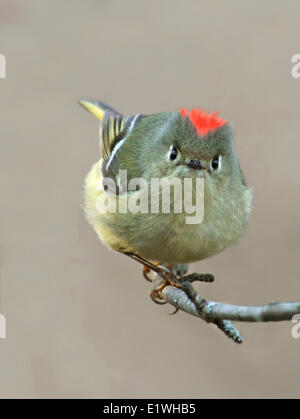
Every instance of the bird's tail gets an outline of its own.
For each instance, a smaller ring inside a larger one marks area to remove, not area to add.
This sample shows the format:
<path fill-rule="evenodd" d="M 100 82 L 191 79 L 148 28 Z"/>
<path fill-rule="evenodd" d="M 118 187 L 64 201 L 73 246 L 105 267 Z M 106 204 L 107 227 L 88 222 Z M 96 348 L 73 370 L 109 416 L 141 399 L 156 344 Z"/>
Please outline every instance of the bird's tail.
<path fill-rule="evenodd" d="M 108 105 L 102 102 L 98 101 L 84 100 L 80 100 L 79 103 L 80 105 L 91 113 L 95 116 L 102 122 L 104 122 L 106 115 L 109 114 L 117 116 L 120 116 L 120 113 L 119 113 L 111 107 Z"/>

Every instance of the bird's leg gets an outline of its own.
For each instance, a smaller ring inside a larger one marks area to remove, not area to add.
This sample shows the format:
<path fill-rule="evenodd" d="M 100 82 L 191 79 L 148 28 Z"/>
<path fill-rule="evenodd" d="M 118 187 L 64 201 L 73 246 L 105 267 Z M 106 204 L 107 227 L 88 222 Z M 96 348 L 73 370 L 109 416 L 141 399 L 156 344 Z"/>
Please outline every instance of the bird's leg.
<path fill-rule="evenodd" d="M 160 263 L 153 263 L 142 257 L 132 253 L 126 253 L 126 255 L 137 261 L 142 264 L 144 268 L 143 272 L 146 279 L 152 282 L 152 281 L 147 275 L 151 270 L 155 272 L 163 278 L 163 282 L 157 287 L 150 291 L 150 296 L 153 301 L 158 304 L 164 304 L 167 302 L 160 298 L 160 293 L 165 287 L 169 285 L 182 289 L 194 303 L 193 295 L 190 284 L 196 281 L 210 283 L 214 281 L 214 276 L 211 274 L 207 274 L 193 273 L 185 276 L 187 269 L 187 265 L 167 265 L 166 269 L 162 268 Z M 174 313 L 170 314 L 175 314 L 178 310 L 176 309 Z M 198 309 L 201 307 L 197 307 Z"/>
<path fill-rule="evenodd" d="M 170 279 L 171 280 L 172 278 L 176 280 L 176 276 L 171 272 L 167 270 L 166 270 L 159 266 L 160 265 L 162 264 L 158 263 L 153 263 L 142 257 L 132 253 L 124 253 L 128 256 L 142 264 L 144 267 L 144 269 L 148 274 L 150 270 L 151 270 L 155 272 L 159 275 L 164 279 L 168 280 Z M 146 279 L 150 280 L 150 277 Z"/>
<path fill-rule="evenodd" d="M 151 269 L 147 266 L 144 265 L 143 268 L 143 275 L 146 280 L 150 282 L 154 282 L 153 281 L 148 275 L 151 271 Z M 162 262 L 154 262 L 153 265 L 157 267 L 158 266 L 162 265 Z M 171 271 L 171 266 L 167 265 L 167 266 Z"/>
<path fill-rule="evenodd" d="M 126 253 L 126 255 L 137 261 L 142 264 L 144 268 L 143 272 L 146 279 L 152 282 L 150 278 L 147 275 L 151 269 L 164 279 L 163 280 L 162 284 L 158 287 L 150 291 L 150 296 L 153 301 L 158 304 L 165 304 L 165 301 L 160 301 L 159 293 L 168 285 L 171 285 L 176 287 L 181 288 L 181 286 L 177 281 L 177 277 L 174 273 L 171 265 L 166 266 L 167 269 L 163 269 L 160 263 L 151 263 L 146 259 L 142 257 L 132 253 Z"/>

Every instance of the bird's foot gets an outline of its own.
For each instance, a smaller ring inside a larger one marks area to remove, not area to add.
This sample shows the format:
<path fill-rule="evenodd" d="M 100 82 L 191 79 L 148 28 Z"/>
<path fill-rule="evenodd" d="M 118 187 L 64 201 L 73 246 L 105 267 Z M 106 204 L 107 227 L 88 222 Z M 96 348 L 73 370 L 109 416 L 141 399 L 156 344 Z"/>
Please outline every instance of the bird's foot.
<path fill-rule="evenodd" d="M 181 284 L 178 282 L 177 278 L 173 273 L 170 269 L 169 274 L 170 276 L 164 278 L 162 283 L 159 286 L 155 288 L 150 291 L 150 297 L 154 303 L 159 304 L 165 304 L 168 302 L 164 300 L 163 300 L 160 295 L 161 291 L 167 286 L 173 286 L 179 288 L 181 288 Z M 173 313 L 169 314 L 174 314 L 179 310 L 175 309 L 177 310 Z"/>
<path fill-rule="evenodd" d="M 164 304 L 167 302 L 161 298 L 161 292 L 167 285 L 174 286 L 180 289 L 185 292 L 188 297 L 196 304 L 194 293 L 196 295 L 192 287 L 191 288 L 191 283 L 198 281 L 208 283 L 214 282 L 214 276 L 211 274 L 206 274 L 194 273 L 187 275 L 185 275 L 187 269 L 187 265 L 175 265 L 170 270 L 170 278 L 166 278 L 158 287 L 151 291 L 150 296 L 153 301 L 158 304 Z M 172 315 L 176 314 L 179 310 L 175 307 L 175 311 L 168 314 Z M 201 308 L 197 302 L 197 309 L 200 310 Z M 205 300 L 202 300 L 203 306 L 205 305 Z"/>
<path fill-rule="evenodd" d="M 186 275 L 188 265 L 164 265 L 159 262 L 153 263 L 144 258 L 132 253 L 127 253 L 125 254 L 143 265 L 143 275 L 148 281 L 153 282 L 152 278 L 148 276 L 152 271 L 158 274 L 163 280 L 159 285 L 150 291 L 150 299 L 157 304 L 166 304 L 167 302 L 161 296 L 162 290 L 167 286 L 172 286 L 183 290 L 192 301 L 194 296 L 192 291 L 191 284 L 196 281 L 210 283 L 214 281 L 214 276 L 211 274 L 204 274 L 194 273 Z M 174 312 L 169 314 L 176 314 L 178 310 L 177 308 Z M 200 310 L 200 306 L 196 308 Z"/>
<path fill-rule="evenodd" d="M 143 275 L 146 280 L 150 282 L 153 282 L 153 279 L 149 275 L 153 270 L 148 266 L 144 265 L 143 268 Z M 161 262 L 153 262 L 153 266 L 157 267 L 161 267 L 162 270 L 164 266 L 168 268 L 171 272 L 172 270 L 172 266 L 170 265 L 165 265 Z"/>

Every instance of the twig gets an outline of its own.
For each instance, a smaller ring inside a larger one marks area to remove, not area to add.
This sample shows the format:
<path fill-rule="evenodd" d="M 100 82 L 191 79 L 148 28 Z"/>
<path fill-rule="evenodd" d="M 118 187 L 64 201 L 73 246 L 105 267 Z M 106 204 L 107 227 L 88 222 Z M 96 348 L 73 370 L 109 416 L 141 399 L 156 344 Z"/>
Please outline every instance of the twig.
<path fill-rule="evenodd" d="M 200 274 L 195 274 L 183 276 L 187 269 L 186 265 L 175 265 L 172 270 L 179 276 L 177 286 L 166 285 L 163 289 L 159 289 L 164 283 L 165 280 L 156 273 L 153 279 L 153 289 L 152 294 L 162 302 L 166 302 L 172 305 L 177 309 L 200 318 L 209 323 L 213 323 L 229 337 L 238 343 L 242 343 L 243 339 L 239 331 L 230 321 L 245 322 L 259 322 L 282 321 L 291 320 L 294 315 L 300 313 L 300 302 L 274 302 L 261 306 L 243 306 L 227 304 L 206 300 L 199 295 L 190 283 L 202 277 Z"/>

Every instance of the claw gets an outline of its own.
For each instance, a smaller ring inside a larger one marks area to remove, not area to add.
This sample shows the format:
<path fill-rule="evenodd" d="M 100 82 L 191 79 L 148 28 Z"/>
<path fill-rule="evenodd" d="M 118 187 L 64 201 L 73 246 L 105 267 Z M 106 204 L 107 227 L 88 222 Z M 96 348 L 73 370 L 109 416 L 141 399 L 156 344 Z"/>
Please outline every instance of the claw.
<path fill-rule="evenodd" d="M 171 315 L 175 315 L 179 310 L 180 309 L 176 308 L 175 309 L 173 312 L 167 314 Z"/>
<path fill-rule="evenodd" d="M 149 294 L 151 299 L 154 303 L 159 305 L 163 305 L 167 303 L 167 301 L 161 299 L 157 296 L 158 294 L 155 288 L 155 290 L 150 291 L 150 293 Z"/>
<path fill-rule="evenodd" d="M 181 285 L 172 281 L 171 279 L 164 279 L 163 283 L 159 286 L 151 291 L 150 292 L 150 297 L 154 303 L 162 305 L 167 303 L 167 301 L 166 301 L 161 298 L 160 298 L 159 294 L 165 287 L 169 285 L 172 286 L 179 288 L 181 288 Z M 171 315 L 176 314 L 178 310 L 177 307 L 176 310 L 172 313 L 168 313 Z"/>
<path fill-rule="evenodd" d="M 147 266 L 144 266 L 143 269 L 143 275 L 146 280 L 150 282 L 154 282 L 152 280 L 148 275 L 151 271 Z"/>
<path fill-rule="evenodd" d="M 160 286 L 155 289 L 157 292 L 161 292 L 165 287 L 169 285 L 180 289 L 182 288 L 180 284 L 173 281 L 169 278 L 165 279 L 164 280 Z"/>

